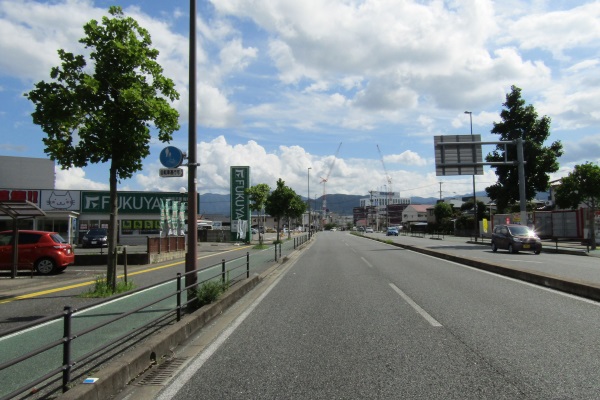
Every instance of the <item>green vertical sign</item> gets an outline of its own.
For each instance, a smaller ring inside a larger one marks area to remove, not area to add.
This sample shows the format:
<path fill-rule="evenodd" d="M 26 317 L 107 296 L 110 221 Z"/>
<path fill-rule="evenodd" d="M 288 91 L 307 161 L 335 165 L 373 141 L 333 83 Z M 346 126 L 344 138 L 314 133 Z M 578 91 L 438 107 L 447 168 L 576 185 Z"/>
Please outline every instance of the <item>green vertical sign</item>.
<path fill-rule="evenodd" d="M 230 179 L 231 227 L 231 241 L 239 240 L 250 241 L 250 217 L 249 198 L 245 191 L 250 185 L 250 166 L 232 166 L 230 169 Z M 243 231 L 240 238 L 238 232 Z"/>

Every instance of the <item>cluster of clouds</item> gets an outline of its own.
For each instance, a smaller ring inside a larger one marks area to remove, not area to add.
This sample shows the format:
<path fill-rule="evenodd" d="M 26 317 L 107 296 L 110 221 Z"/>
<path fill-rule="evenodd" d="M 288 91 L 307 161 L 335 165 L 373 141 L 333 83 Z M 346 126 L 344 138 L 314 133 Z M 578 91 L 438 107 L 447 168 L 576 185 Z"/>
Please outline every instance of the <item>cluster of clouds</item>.
<path fill-rule="evenodd" d="M 387 181 L 382 156 L 395 191 L 408 196 L 436 196 L 440 181 L 452 182 L 452 192 L 469 193 L 470 179 L 435 176 L 432 135 L 468 133 L 468 120 L 462 111 L 472 109 L 474 129 L 495 140 L 489 133 L 511 85 L 522 87 L 526 102 L 534 104 L 539 114 L 552 116 L 552 140 L 561 140 L 566 150 L 555 178 L 567 174 L 576 163 L 600 160 L 600 80 L 598 52 L 600 40 L 600 1 L 573 2 L 465 0 L 446 1 L 348 0 L 275 0 L 252 2 L 245 0 L 201 0 L 198 22 L 198 100 L 200 140 L 198 144 L 198 186 L 202 192 L 228 192 L 230 165 L 251 165 L 254 183 L 274 184 L 280 178 L 304 195 L 310 166 L 311 190 L 323 190 L 320 180 L 331 170 L 327 192 L 361 194 L 383 188 Z M 17 79 L 22 84 L 0 90 L 17 92 L 32 82 L 48 78 L 48 70 L 59 62 L 55 50 L 86 52 L 77 43 L 86 22 L 106 16 L 106 2 L 87 0 L 42 1 L 38 0 L 0 0 L 0 74 Z M 123 1 L 124 12 L 150 31 L 166 76 L 172 77 L 182 98 L 175 103 L 184 126 L 188 117 L 188 1 L 130 1 Z M 145 162 L 143 171 L 121 184 L 122 189 L 177 190 L 188 180 L 158 177 L 160 143 L 153 143 L 153 156 Z M 57 170 L 57 188 L 107 187 L 106 175 L 87 169 Z M 484 187 L 496 181 L 492 169 L 478 179 Z M 339 141 L 345 144 L 332 169 L 335 151 Z M 375 144 L 382 144 L 383 155 L 378 153 Z M 184 149 L 185 142 L 174 140 Z"/>

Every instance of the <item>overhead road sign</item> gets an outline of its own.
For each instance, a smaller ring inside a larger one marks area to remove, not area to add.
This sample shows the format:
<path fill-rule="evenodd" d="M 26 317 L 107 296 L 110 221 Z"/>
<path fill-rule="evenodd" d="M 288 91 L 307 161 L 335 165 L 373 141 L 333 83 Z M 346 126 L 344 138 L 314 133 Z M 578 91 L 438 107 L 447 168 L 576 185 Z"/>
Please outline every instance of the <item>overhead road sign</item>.
<path fill-rule="evenodd" d="M 457 175 L 483 175 L 483 166 L 481 142 L 481 135 L 445 135 L 443 136 L 434 136 L 436 172 L 436 176 Z"/>
<path fill-rule="evenodd" d="M 159 171 L 159 176 L 162 177 L 183 177 L 183 169 L 179 168 L 160 168 Z"/>

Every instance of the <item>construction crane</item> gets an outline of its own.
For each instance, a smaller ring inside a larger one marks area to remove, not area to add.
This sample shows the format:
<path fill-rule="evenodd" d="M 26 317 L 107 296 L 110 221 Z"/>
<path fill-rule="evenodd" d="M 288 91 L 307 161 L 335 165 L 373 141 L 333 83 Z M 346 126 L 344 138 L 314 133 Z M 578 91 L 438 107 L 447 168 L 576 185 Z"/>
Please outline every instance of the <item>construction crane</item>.
<path fill-rule="evenodd" d="M 384 158 L 380 149 L 379 145 L 377 145 L 377 147 L 385 174 L 388 186 L 387 197 L 388 195 L 388 201 L 386 207 L 386 214 L 387 226 L 388 228 L 390 223 L 389 216 L 389 206 L 391 205 L 393 197 L 392 182 L 392 180 L 388 172 L 384 162 Z"/>
<path fill-rule="evenodd" d="M 342 144 L 342 142 L 340 142 L 327 174 L 326 177 L 321 177 L 321 181 L 319 182 L 323 184 L 322 210 L 323 216 L 323 223 L 327 222 L 326 221 L 327 216 L 326 193 L 326 184 L 328 181 L 336 160 L 339 154 L 340 149 Z"/>

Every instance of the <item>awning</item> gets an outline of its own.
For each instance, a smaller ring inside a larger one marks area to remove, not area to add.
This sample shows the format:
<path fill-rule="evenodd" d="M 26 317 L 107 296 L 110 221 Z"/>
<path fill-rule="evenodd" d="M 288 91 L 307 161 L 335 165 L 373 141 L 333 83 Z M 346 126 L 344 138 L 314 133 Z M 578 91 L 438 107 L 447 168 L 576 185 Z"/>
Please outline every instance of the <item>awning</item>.
<path fill-rule="evenodd" d="M 7 215 L 13 219 L 28 218 L 41 216 L 45 216 L 47 214 L 42 210 L 35 204 L 29 201 L 23 200 L 24 201 L 12 200 L 5 200 L 0 202 L 0 215 Z"/>

